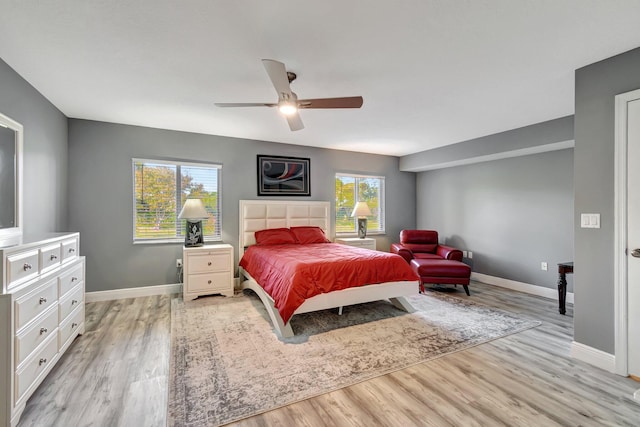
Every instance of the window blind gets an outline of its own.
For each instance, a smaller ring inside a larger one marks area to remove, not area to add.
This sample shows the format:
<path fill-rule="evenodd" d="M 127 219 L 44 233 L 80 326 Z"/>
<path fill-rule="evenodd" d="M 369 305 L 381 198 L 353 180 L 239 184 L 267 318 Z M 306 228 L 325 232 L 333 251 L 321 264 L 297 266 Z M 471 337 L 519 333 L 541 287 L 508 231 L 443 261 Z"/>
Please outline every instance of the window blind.
<path fill-rule="evenodd" d="M 221 240 L 221 200 L 220 185 L 221 165 L 200 163 L 142 159 L 133 158 L 133 179 L 134 199 L 133 226 L 134 242 L 180 241 L 184 239 L 184 221 L 177 218 L 187 198 L 201 198 L 210 217 L 203 221 L 204 240 Z"/>

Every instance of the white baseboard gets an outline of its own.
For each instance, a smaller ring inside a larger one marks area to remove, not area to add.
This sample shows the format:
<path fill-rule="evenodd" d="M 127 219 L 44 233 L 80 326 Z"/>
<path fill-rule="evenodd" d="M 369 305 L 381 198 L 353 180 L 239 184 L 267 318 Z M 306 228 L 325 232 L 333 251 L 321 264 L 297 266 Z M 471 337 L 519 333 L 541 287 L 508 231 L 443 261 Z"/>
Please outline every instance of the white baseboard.
<path fill-rule="evenodd" d="M 114 290 L 89 292 L 85 293 L 85 302 L 94 302 L 121 299 L 159 295 L 178 293 L 182 293 L 182 284 L 178 283 L 176 284 L 172 284 L 120 289 Z M 239 289 L 239 278 L 234 278 L 234 285 L 235 289 Z"/>
<path fill-rule="evenodd" d="M 497 286 L 547 298 L 558 300 L 559 298 L 557 289 L 548 288 L 544 287 L 502 278 L 479 273 L 472 272 L 471 279 L 479 282 Z M 574 302 L 574 294 L 567 292 L 566 299 L 566 303 L 573 304 Z"/>
<path fill-rule="evenodd" d="M 182 293 L 182 284 L 177 284 L 172 284 L 131 288 L 104 291 L 88 292 L 85 295 L 85 302 L 91 302 L 106 301 L 110 300 L 132 298 L 177 293 Z"/>
<path fill-rule="evenodd" d="M 573 341 L 571 347 L 571 357 L 582 361 L 615 374 L 615 356 L 605 352 L 585 345 L 577 342 Z"/>

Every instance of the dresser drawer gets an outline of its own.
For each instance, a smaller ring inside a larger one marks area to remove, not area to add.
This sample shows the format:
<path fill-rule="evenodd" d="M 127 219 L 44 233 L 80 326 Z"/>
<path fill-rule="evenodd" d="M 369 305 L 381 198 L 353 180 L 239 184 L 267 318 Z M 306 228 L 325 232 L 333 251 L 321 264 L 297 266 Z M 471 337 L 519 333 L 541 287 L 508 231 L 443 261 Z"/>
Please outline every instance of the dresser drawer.
<path fill-rule="evenodd" d="M 71 261 L 69 260 L 75 259 L 79 256 L 78 249 L 78 239 L 72 239 L 66 240 L 62 242 L 62 262 Z"/>
<path fill-rule="evenodd" d="M 40 271 L 45 272 L 59 266 L 61 262 L 61 247 L 60 242 L 52 245 L 46 246 L 40 249 Z"/>
<path fill-rule="evenodd" d="M 228 252 L 209 252 L 211 253 L 195 254 L 189 254 L 189 273 L 200 273 L 222 271 L 226 271 L 230 270 L 231 256 Z"/>
<path fill-rule="evenodd" d="M 59 321 L 63 322 L 66 317 L 76 308 L 84 303 L 83 299 L 84 297 L 84 291 L 82 286 L 78 285 L 65 297 L 60 299 L 59 304 Z"/>
<path fill-rule="evenodd" d="M 58 348 L 63 349 L 69 339 L 75 336 L 81 326 L 84 322 L 84 310 L 82 307 L 78 307 L 71 315 L 60 324 L 58 331 Z"/>
<path fill-rule="evenodd" d="M 15 305 L 15 329 L 18 330 L 42 313 L 46 311 L 50 307 L 57 304 L 57 294 L 58 294 L 55 277 L 34 291 L 16 300 Z"/>
<path fill-rule="evenodd" d="M 35 277 L 39 274 L 39 251 L 36 249 L 7 256 L 7 288 L 9 289 L 20 283 Z"/>
<path fill-rule="evenodd" d="M 63 296 L 81 282 L 83 281 L 83 274 L 84 264 L 80 263 L 68 271 L 60 275 L 58 279 L 59 287 L 59 294 L 61 298 Z"/>
<path fill-rule="evenodd" d="M 216 290 L 226 291 L 231 287 L 232 287 L 230 273 L 226 271 L 224 272 L 201 274 L 193 274 L 188 276 L 188 292 L 206 291 L 211 290 L 214 294 Z"/>
<path fill-rule="evenodd" d="M 15 337 L 15 365 L 17 366 L 21 363 L 41 344 L 51 335 L 57 335 L 58 317 L 58 307 L 53 307 L 51 311 Z"/>
<path fill-rule="evenodd" d="M 37 353 L 33 354 L 23 366 L 17 372 L 15 376 L 15 402 L 17 402 L 29 388 L 47 369 L 54 360 L 58 350 L 57 341 L 54 336 L 50 336 L 43 347 Z"/>

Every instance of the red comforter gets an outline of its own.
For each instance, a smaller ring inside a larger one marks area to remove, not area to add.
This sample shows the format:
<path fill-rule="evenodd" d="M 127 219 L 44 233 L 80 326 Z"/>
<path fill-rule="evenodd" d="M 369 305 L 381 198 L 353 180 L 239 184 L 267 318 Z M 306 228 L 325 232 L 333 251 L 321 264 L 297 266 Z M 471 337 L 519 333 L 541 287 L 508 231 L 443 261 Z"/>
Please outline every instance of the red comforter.
<path fill-rule="evenodd" d="M 248 272 L 273 299 L 285 324 L 295 311 L 306 299 L 322 293 L 370 284 L 398 281 L 413 281 L 420 280 L 403 258 L 398 255 L 331 243 L 299 244 L 260 246 L 255 245 L 248 248 L 240 262 L 240 266 Z"/>

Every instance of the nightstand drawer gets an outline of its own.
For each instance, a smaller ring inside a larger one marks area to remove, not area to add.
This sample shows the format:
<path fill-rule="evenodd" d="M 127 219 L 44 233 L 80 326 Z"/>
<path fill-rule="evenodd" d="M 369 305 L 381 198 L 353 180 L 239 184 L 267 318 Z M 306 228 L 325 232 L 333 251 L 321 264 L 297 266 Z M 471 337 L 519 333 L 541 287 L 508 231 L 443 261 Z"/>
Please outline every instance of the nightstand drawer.
<path fill-rule="evenodd" d="M 372 238 L 336 238 L 334 243 L 338 243 L 351 246 L 364 248 L 372 250 L 376 250 L 376 240 Z"/>
<path fill-rule="evenodd" d="M 211 253 L 197 254 L 189 254 L 189 273 L 199 273 L 223 271 L 227 271 L 231 262 L 230 258 L 231 254 L 225 252 L 223 253 L 209 252 Z"/>
<path fill-rule="evenodd" d="M 220 290 L 227 290 L 230 286 L 231 277 L 229 271 L 222 272 L 203 274 L 193 274 L 188 276 L 189 286 L 189 292 L 195 292 L 213 290 L 211 291 Z"/>

